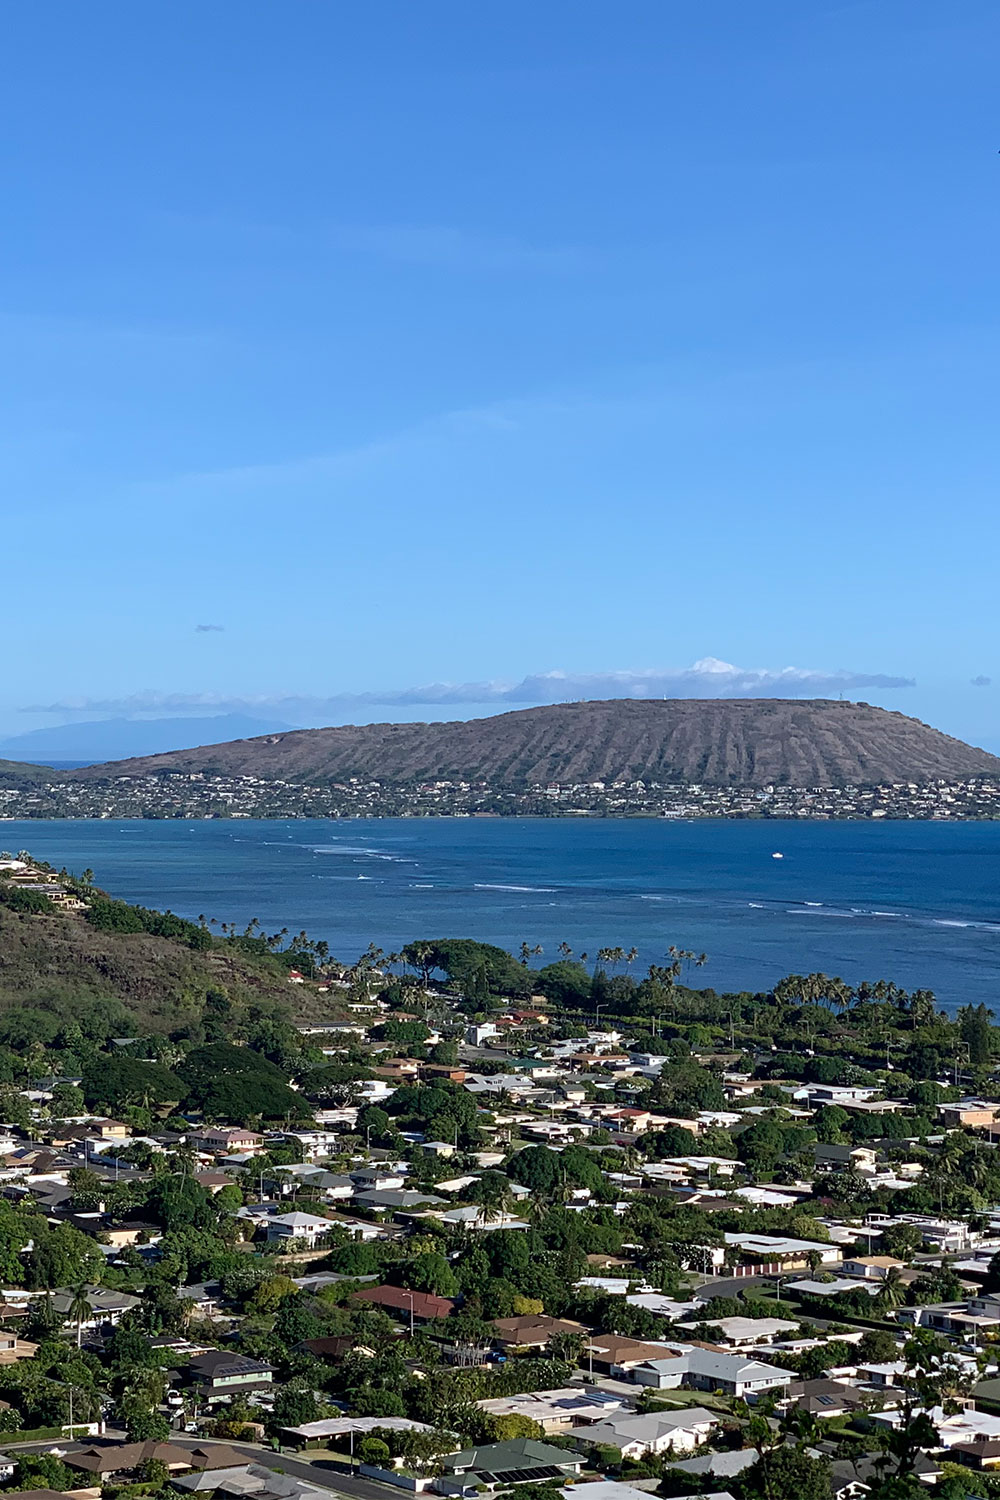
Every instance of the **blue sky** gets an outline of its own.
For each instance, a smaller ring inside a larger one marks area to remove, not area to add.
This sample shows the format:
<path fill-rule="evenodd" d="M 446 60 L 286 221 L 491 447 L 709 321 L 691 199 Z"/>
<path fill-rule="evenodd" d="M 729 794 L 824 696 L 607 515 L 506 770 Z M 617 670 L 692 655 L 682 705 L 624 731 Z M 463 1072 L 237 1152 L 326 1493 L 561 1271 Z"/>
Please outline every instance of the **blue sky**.
<path fill-rule="evenodd" d="M 995 82 L 1000 12 L 984 0 L 757 0 L 602 0 L 383 0 L 372 6 L 54 0 L 8 13 L 3 111 L 5 236 L 0 249 L 0 463 L 6 591 L 17 602 L 0 687 L 0 732 L 12 734 L 81 716 L 233 709 L 300 723 L 461 715 L 555 697 L 629 692 L 839 692 L 896 707 L 982 743 L 1000 746 L 1000 651 L 996 635 L 998 219 L 1000 164 Z"/>

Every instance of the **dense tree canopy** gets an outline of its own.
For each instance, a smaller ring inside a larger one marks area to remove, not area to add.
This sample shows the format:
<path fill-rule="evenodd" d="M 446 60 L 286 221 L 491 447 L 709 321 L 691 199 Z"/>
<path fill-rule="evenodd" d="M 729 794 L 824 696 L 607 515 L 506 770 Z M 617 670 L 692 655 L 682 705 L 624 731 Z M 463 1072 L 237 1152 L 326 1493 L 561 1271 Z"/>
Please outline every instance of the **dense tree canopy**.
<path fill-rule="evenodd" d="M 154 1106 L 170 1102 L 177 1103 L 188 1095 L 188 1085 L 174 1073 L 159 1063 L 141 1061 L 125 1055 L 109 1056 L 101 1054 L 88 1063 L 83 1072 L 82 1087 L 86 1104 L 93 1110 L 113 1114 L 130 1105 Z"/>

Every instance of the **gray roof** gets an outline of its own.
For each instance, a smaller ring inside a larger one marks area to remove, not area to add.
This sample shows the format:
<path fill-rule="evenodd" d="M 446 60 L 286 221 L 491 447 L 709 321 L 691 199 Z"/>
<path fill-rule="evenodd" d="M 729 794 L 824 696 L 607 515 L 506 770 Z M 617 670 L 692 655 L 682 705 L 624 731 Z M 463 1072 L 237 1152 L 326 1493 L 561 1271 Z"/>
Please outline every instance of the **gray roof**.
<path fill-rule="evenodd" d="M 140 1299 L 127 1293 L 114 1291 L 91 1284 L 87 1284 L 84 1289 L 92 1310 L 95 1314 L 120 1310 L 127 1311 L 140 1305 Z M 56 1313 L 67 1314 L 75 1296 L 75 1291 L 70 1289 L 61 1289 L 54 1292 L 51 1297 L 51 1304 Z"/>
<path fill-rule="evenodd" d="M 447 1200 L 435 1195 L 411 1190 L 377 1190 L 357 1194 L 354 1201 L 361 1205 L 377 1209 L 382 1208 L 408 1208 L 445 1203 Z"/>
<path fill-rule="evenodd" d="M 816 1143 L 813 1147 L 814 1157 L 818 1160 L 848 1162 L 853 1160 L 855 1153 L 872 1149 L 871 1143 L 866 1142 L 855 1146 L 839 1144 Z"/>
<path fill-rule="evenodd" d="M 714 1477 L 730 1478 L 736 1475 L 756 1461 L 758 1455 L 752 1448 L 739 1450 L 708 1453 L 670 1465 L 671 1467 L 692 1475 L 710 1475 Z"/>
<path fill-rule="evenodd" d="M 687 1430 L 705 1423 L 716 1423 L 719 1419 L 717 1415 L 702 1407 L 693 1406 L 672 1411 L 654 1412 L 642 1414 L 629 1411 L 611 1414 L 596 1424 L 571 1429 L 568 1435 L 575 1440 L 618 1447 L 634 1442 L 651 1443 L 667 1432 Z"/>
<path fill-rule="evenodd" d="M 578 1464 L 581 1458 L 578 1454 L 531 1439 L 516 1439 L 511 1441 L 492 1444 L 464 1450 L 445 1456 L 443 1462 L 445 1467 L 451 1469 L 472 1469 L 488 1473 L 502 1473 L 532 1468 Z"/>
<path fill-rule="evenodd" d="M 831 1463 L 831 1474 L 838 1487 L 857 1481 L 864 1483 L 878 1476 L 877 1455 L 862 1455 L 856 1460 L 836 1460 Z M 914 1470 L 917 1475 L 928 1475 L 940 1473 L 940 1464 L 930 1455 L 920 1452 L 914 1462 Z"/>
<path fill-rule="evenodd" d="M 217 1490 L 228 1495 L 253 1495 L 261 1500 L 271 1496 L 279 1497 L 283 1500 L 294 1500 L 298 1497 L 321 1497 L 326 1500 L 330 1492 L 326 1485 L 320 1486 L 249 1461 L 246 1465 L 234 1468 L 201 1471 L 188 1475 L 173 1477 L 171 1482 L 174 1488 L 191 1492 L 209 1492 Z"/>
<path fill-rule="evenodd" d="M 644 1361 L 646 1367 L 684 1371 L 704 1377 L 728 1380 L 739 1379 L 745 1381 L 778 1377 L 790 1382 L 793 1377 L 791 1372 L 750 1358 L 741 1353 L 725 1353 L 694 1347 L 671 1359 Z"/>

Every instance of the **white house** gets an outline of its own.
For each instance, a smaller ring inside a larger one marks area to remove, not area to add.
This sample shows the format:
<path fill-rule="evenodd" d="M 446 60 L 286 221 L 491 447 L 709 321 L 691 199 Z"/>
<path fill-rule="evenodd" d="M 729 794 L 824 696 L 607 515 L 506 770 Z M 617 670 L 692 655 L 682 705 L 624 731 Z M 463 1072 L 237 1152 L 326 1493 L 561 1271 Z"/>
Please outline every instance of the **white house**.
<path fill-rule="evenodd" d="M 775 1341 L 785 1335 L 795 1332 L 800 1325 L 796 1322 L 774 1318 L 757 1319 L 738 1316 L 732 1316 L 713 1320 L 712 1326 L 722 1329 L 723 1342 L 730 1345 L 741 1346 Z M 689 1322 L 679 1326 L 686 1327 L 694 1327 L 697 1323 Z"/>
<path fill-rule="evenodd" d="M 298 1240 L 303 1242 L 307 1247 L 312 1248 L 330 1232 L 331 1224 L 327 1219 L 301 1212 L 294 1211 L 268 1218 L 265 1223 L 267 1243 L 276 1243 Z"/>
<path fill-rule="evenodd" d="M 890 1270 L 895 1269 L 901 1271 L 905 1269 L 905 1262 L 888 1255 L 866 1255 L 844 1260 L 842 1269 L 846 1276 L 860 1277 L 866 1280 L 881 1281 L 885 1280 Z"/>
<path fill-rule="evenodd" d="M 659 1454 L 667 1452 L 691 1452 L 705 1442 L 719 1421 L 718 1416 L 704 1408 L 690 1407 L 673 1413 L 623 1414 L 609 1417 L 595 1424 L 571 1429 L 568 1436 L 578 1441 L 592 1445 L 606 1445 L 619 1449 L 623 1457 L 637 1459 L 647 1454 Z"/>
<path fill-rule="evenodd" d="M 969 1408 L 952 1415 L 946 1415 L 942 1407 L 935 1407 L 927 1413 L 939 1434 L 940 1446 L 949 1450 L 957 1444 L 995 1442 L 1000 1439 L 1000 1417 Z M 881 1426 L 899 1427 L 905 1418 L 905 1412 L 897 1410 L 871 1413 L 873 1422 Z"/>
<path fill-rule="evenodd" d="M 717 1352 L 696 1347 L 684 1347 L 681 1353 L 668 1358 L 644 1361 L 631 1371 L 631 1378 L 637 1383 L 659 1389 L 683 1387 L 702 1390 L 718 1390 L 737 1398 L 752 1398 L 759 1394 L 786 1388 L 793 1378 L 790 1372 L 734 1353 Z"/>
<path fill-rule="evenodd" d="M 526 1417 L 538 1423 L 546 1434 L 565 1433 L 572 1427 L 585 1425 L 588 1433 L 592 1430 L 591 1424 L 600 1424 L 626 1405 L 624 1396 L 595 1387 L 569 1386 L 562 1388 L 480 1400 L 475 1405 L 489 1416 L 500 1417 L 513 1415 Z"/>
<path fill-rule="evenodd" d="M 842 1257 L 842 1247 L 836 1243 L 814 1242 L 790 1237 L 738 1232 L 724 1232 L 725 1246 L 754 1259 L 747 1262 L 747 1271 L 780 1270 L 784 1267 L 804 1269 L 813 1253 L 818 1256 L 819 1264 L 825 1266 L 840 1265 Z"/>

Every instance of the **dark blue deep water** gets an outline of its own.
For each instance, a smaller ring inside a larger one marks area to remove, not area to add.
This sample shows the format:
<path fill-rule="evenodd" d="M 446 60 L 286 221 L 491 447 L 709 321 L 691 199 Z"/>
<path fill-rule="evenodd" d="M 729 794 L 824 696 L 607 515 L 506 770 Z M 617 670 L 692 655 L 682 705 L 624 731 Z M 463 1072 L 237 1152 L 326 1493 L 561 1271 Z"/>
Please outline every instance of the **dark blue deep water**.
<path fill-rule="evenodd" d="M 1000 823 L 874 823 L 426 819 L 365 821 L 11 822 L 0 826 L 0 844 L 78 871 L 91 866 L 99 883 L 129 901 L 241 923 L 257 916 L 269 930 L 305 928 L 342 959 L 352 959 L 372 941 L 389 951 L 419 937 L 471 936 L 517 950 L 523 941 L 542 944 L 547 962 L 562 941 L 593 954 L 599 946 L 638 947 L 641 967 L 662 960 L 670 943 L 710 955 L 698 979 L 716 988 L 766 988 L 785 973 L 821 970 L 850 980 L 889 978 L 909 988 L 931 987 L 946 1006 L 1000 999 Z"/>

